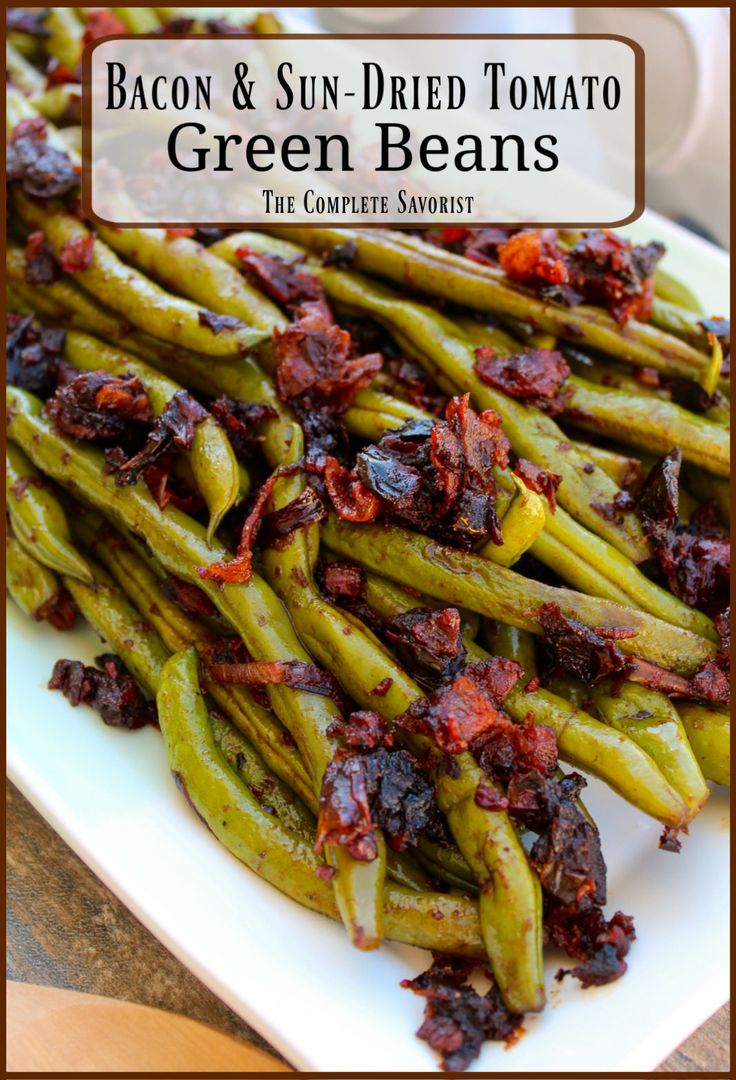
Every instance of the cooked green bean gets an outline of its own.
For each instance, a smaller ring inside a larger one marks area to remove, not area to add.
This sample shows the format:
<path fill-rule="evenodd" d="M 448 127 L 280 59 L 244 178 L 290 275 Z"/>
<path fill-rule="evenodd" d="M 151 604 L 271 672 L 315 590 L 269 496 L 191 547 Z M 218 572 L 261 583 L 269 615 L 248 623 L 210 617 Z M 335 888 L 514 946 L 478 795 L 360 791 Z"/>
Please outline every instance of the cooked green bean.
<path fill-rule="evenodd" d="M 76 15 L 73 8 L 66 7 L 50 9 L 43 24 L 49 36 L 44 40 L 44 46 L 49 55 L 58 61 L 71 71 L 74 71 L 81 60 L 84 43 L 83 44 L 84 27 Z"/>
<path fill-rule="evenodd" d="M 697 759 L 706 778 L 719 784 L 730 785 L 730 717 L 728 712 L 699 703 L 681 702 L 677 706 L 677 711 Z"/>
<path fill-rule="evenodd" d="M 534 609 L 549 601 L 559 604 L 561 611 L 591 627 L 627 628 L 636 631 L 635 636 L 618 641 L 620 648 L 673 671 L 690 675 L 715 654 L 716 646 L 698 635 L 663 622 L 643 612 L 603 599 L 552 587 L 524 577 L 509 569 L 492 564 L 481 557 L 444 546 L 429 538 L 391 525 L 354 525 L 330 515 L 322 527 L 322 539 L 333 551 L 401 584 L 420 589 L 437 598 L 538 634 L 540 626 L 534 616 Z"/>
<path fill-rule="evenodd" d="M 123 22 L 131 34 L 143 34 L 152 33 L 158 30 L 160 26 L 160 21 L 153 8 L 143 7 L 136 7 L 132 8 L 113 8 L 112 10 Z"/>
<path fill-rule="evenodd" d="M 682 282 L 667 271 L 658 267 L 654 276 L 654 282 L 655 296 L 661 299 L 697 314 L 703 315 L 703 310 L 697 298 L 691 290 Z"/>
<path fill-rule="evenodd" d="M 21 450 L 16 446 L 11 444 L 6 446 L 6 508 L 17 540 L 31 556 L 52 570 L 85 580 L 92 581 L 89 568 L 70 542 L 68 525 L 63 509 L 47 483 Z"/>
<path fill-rule="evenodd" d="M 26 93 L 42 93 L 46 87 L 46 80 L 39 70 L 30 63 L 8 40 L 6 44 L 6 67 L 13 84 Z"/>
<path fill-rule="evenodd" d="M 212 417 L 208 416 L 204 421 L 196 426 L 188 458 L 196 485 L 206 504 L 210 515 L 208 534 L 210 539 L 224 516 L 240 497 L 240 478 L 238 464 L 228 438 Z M 65 338 L 65 357 L 75 368 L 88 371 L 103 370 L 118 376 L 128 373 L 138 376 L 147 391 L 154 416 L 158 416 L 180 388 L 177 384 L 136 358 L 104 344 L 85 334 L 69 331 Z"/>
<path fill-rule="evenodd" d="M 31 556 L 15 537 L 6 530 L 6 588 L 15 602 L 28 617 L 35 619 L 43 618 L 44 609 L 48 609 L 60 592 L 60 584 L 54 573 L 48 568 Z"/>

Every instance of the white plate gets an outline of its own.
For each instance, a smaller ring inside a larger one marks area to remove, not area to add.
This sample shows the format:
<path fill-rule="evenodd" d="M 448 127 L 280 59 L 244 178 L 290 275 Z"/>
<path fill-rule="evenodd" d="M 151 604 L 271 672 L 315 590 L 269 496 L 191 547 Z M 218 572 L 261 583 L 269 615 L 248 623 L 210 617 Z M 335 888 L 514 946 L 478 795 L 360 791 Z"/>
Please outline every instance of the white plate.
<path fill-rule="evenodd" d="M 385 945 L 378 953 L 365 955 L 349 948 L 340 926 L 300 908 L 243 867 L 216 842 L 179 794 L 169 776 L 160 736 L 152 729 L 129 733 L 106 728 L 89 708 L 71 709 L 61 695 L 44 689 L 55 660 L 61 655 L 90 661 L 101 647 L 88 629 L 63 635 L 25 620 L 11 602 L 8 614 L 8 775 L 70 845 L 137 916 L 181 961 L 302 1071 L 428 1071 L 437 1066 L 434 1054 L 413 1035 L 421 1020 L 423 1002 L 397 984 L 426 967 L 427 955 L 408 947 Z M 527 1033 L 511 1051 L 487 1043 L 474 1069 L 485 1071 L 650 1071 L 728 998 L 728 799 L 725 790 L 715 790 L 677 855 L 657 851 L 658 826 L 593 781 L 585 799 L 599 826 L 609 870 L 609 910 L 621 909 L 635 916 L 638 937 L 625 978 L 606 988 L 583 991 L 571 979 L 559 986 L 552 978 L 561 958 L 552 955 L 548 965 L 549 1005 L 544 1014 L 527 1022 Z M 726 313 L 728 301 L 728 262 L 724 254 L 650 213 L 628 230 L 638 241 L 656 236 L 668 244 L 667 268 L 687 281 L 714 313 Z"/>

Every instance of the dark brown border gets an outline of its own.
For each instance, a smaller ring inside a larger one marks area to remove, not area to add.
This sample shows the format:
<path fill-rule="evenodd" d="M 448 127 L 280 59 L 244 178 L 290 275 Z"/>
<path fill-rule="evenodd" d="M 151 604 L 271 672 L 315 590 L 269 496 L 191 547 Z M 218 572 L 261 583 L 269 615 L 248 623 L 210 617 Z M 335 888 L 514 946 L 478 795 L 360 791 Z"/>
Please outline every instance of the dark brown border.
<path fill-rule="evenodd" d="M 454 41 L 477 40 L 614 40 L 629 46 L 634 54 L 634 209 L 627 217 L 611 222 L 588 221 L 474 222 L 466 227 L 472 228 L 532 226 L 536 228 L 617 228 L 632 223 L 643 214 L 645 207 L 645 54 L 642 46 L 631 38 L 615 34 L 498 34 L 314 34 L 300 33 L 296 34 L 263 34 L 258 37 L 263 40 L 309 40 L 322 37 L 343 41 L 366 40 L 431 40 Z M 181 228 L 182 221 L 137 222 L 108 220 L 96 214 L 92 208 L 91 147 L 91 71 L 92 55 L 97 46 L 116 40 L 222 40 L 222 35 L 214 34 L 184 35 L 178 34 L 116 34 L 97 39 L 85 48 L 82 60 L 82 167 L 81 204 L 83 215 L 98 225 L 121 228 Z M 318 222 L 280 220 L 251 222 L 241 221 L 186 221 L 187 226 L 195 227 L 244 228 L 267 228 L 269 224 L 287 228 L 409 228 L 407 221 L 356 222 L 343 220 L 325 220 L 321 218 Z M 442 222 L 433 219 L 430 224 L 434 228 L 455 227 L 458 223 L 453 220 Z M 253 35 L 245 34 L 228 34 L 228 40 L 253 40 Z M 412 222 L 412 228 L 422 223 Z"/>

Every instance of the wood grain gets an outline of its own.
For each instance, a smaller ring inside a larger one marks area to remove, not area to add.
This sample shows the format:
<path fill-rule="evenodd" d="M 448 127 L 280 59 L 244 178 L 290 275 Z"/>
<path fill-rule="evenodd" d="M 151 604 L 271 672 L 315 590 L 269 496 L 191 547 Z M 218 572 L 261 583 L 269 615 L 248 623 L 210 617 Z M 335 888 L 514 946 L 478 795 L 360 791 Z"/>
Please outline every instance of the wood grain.
<path fill-rule="evenodd" d="M 7 784 L 7 978 L 12 980 L 38 983 L 94 993 L 169 1010 L 206 1023 L 227 1034 L 238 1036 L 275 1053 L 261 1038 L 181 965 L 135 918 L 91 872 L 11 784 Z M 729 1006 L 724 1007 L 655 1070 L 663 1072 L 728 1072 L 730 1065 Z"/>

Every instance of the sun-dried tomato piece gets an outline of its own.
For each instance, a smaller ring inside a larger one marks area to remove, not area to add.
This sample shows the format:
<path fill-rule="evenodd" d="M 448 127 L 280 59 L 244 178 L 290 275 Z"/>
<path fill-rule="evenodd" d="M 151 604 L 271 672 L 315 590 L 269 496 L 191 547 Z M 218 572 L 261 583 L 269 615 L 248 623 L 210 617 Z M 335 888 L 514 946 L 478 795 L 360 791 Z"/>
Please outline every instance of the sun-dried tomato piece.
<path fill-rule="evenodd" d="M 48 397 L 55 389 L 57 375 L 62 358 L 65 338 L 65 331 L 42 328 L 31 314 L 25 315 L 9 312 L 7 318 L 6 349 L 6 383 L 27 390 L 43 398 Z"/>
<path fill-rule="evenodd" d="M 64 631 L 72 628 L 76 620 L 78 610 L 72 596 L 64 587 L 41 605 L 34 614 L 34 618 L 38 621 L 46 621 L 57 630 Z"/>
<path fill-rule="evenodd" d="M 168 574 L 160 581 L 160 587 L 165 596 L 179 606 L 185 613 L 195 616 L 216 617 L 218 613 L 216 607 L 207 595 L 199 587 L 172 574 Z"/>
<path fill-rule="evenodd" d="M 360 710 L 349 713 L 347 720 L 336 720 L 326 729 L 329 735 L 343 739 L 350 748 L 363 751 L 374 750 L 380 747 L 387 748 L 394 746 L 394 737 L 383 718 L 376 711 L 366 710 Z"/>
<path fill-rule="evenodd" d="M 53 690 L 60 690 L 73 706 L 88 704 L 98 712 L 106 725 L 132 730 L 151 724 L 158 724 L 155 703 L 146 700 L 134 679 L 125 669 L 120 658 L 111 654 L 105 654 L 95 659 L 96 668 L 86 666 L 80 662 L 64 659 L 57 660 L 48 687 Z"/>
<path fill-rule="evenodd" d="M 85 45 L 103 37 L 129 33 L 125 23 L 109 8 L 100 8 L 87 11 L 83 41 Z"/>
<path fill-rule="evenodd" d="M 564 260 L 564 252 L 557 246 L 553 230 L 545 230 L 541 232 L 521 232 L 511 236 L 507 241 L 498 247 L 498 256 L 501 267 L 511 280 L 526 283 L 542 283 L 556 285 L 566 285 L 570 283 L 570 274 Z"/>
<path fill-rule="evenodd" d="M 558 604 L 546 602 L 536 613 L 546 641 L 553 651 L 557 663 L 567 671 L 591 687 L 610 674 L 626 671 L 629 661 L 619 650 L 610 636 L 605 637 L 576 619 L 563 615 Z"/>
<path fill-rule="evenodd" d="M 150 466 L 160 462 L 161 458 L 173 450 L 184 451 L 191 449 L 196 429 L 210 414 L 185 390 L 177 390 L 155 419 L 144 445 L 138 452 L 128 459 L 118 450 L 106 454 L 107 469 L 113 473 L 118 486 L 128 486 L 136 483 L 140 475 Z"/>
<path fill-rule="evenodd" d="M 644 322 L 650 317 L 653 298 L 653 274 L 665 251 L 661 243 L 653 242 L 645 246 L 635 246 L 629 241 L 608 230 L 594 230 L 584 235 L 570 250 L 566 260 L 576 287 L 580 289 L 588 302 L 596 303 L 606 308 L 618 322 L 624 323 L 633 318 Z"/>
<path fill-rule="evenodd" d="M 570 369 L 560 352 L 555 350 L 537 349 L 509 356 L 498 356 L 491 346 L 478 346 L 475 351 L 476 360 L 474 370 L 482 382 L 516 399 L 524 401 L 554 416 L 564 408 L 563 384 L 570 374 Z"/>
<path fill-rule="evenodd" d="M 389 619 L 385 627 L 385 636 L 394 647 L 400 661 L 417 680 L 431 686 L 458 674 L 465 661 L 466 649 L 462 641 L 460 612 L 454 607 L 437 610 L 430 608 L 416 608 L 407 612 L 398 614 Z"/>
<path fill-rule="evenodd" d="M 377 857 L 377 845 L 375 835 L 376 825 L 371 817 L 363 757 L 346 751 L 337 754 L 328 764 L 323 777 L 319 814 L 317 825 L 315 850 L 319 853 L 325 845 L 345 845 L 353 858 L 370 863 Z"/>
<path fill-rule="evenodd" d="M 504 699 L 523 673 L 520 665 L 513 661 L 497 657 L 491 657 L 477 663 L 469 664 L 448 683 L 428 696 L 415 700 L 397 720 L 397 724 L 411 731 L 428 736 L 444 753 L 454 755 L 466 749 L 471 742 L 494 725 L 508 720 L 501 708 Z"/>
<path fill-rule="evenodd" d="M 243 328 L 245 324 L 238 318 L 230 315 L 217 313 L 204 309 L 198 311 L 199 324 L 210 329 L 214 335 L 219 335 L 224 329 L 231 329 L 235 330 Z"/>
<path fill-rule="evenodd" d="M 48 60 L 45 70 L 46 82 L 48 89 L 54 86 L 79 84 L 81 81 L 81 72 L 79 69 L 72 71 L 64 64 L 57 59 L 53 57 Z"/>
<path fill-rule="evenodd" d="M 328 514 L 318 493 L 310 486 L 306 486 L 300 494 L 286 506 L 265 516 L 261 522 L 260 541 L 262 547 L 272 546 L 295 531 L 323 520 Z"/>
<path fill-rule="evenodd" d="M 142 471 L 141 475 L 159 509 L 163 510 L 170 504 L 191 515 L 199 513 L 205 506 L 204 501 L 198 493 L 185 488 L 181 480 L 177 477 L 172 476 L 173 455 L 166 455 L 156 464 L 149 464 Z M 118 448 L 106 452 L 106 465 L 113 470 L 125 464 L 124 452 Z"/>
<path fill-rule="evenodd" d="M 441 1069 L 454 1073 L 466 1069 L 479 1055 L 484 1041 L 510 1041 L 519 1031 L 524 1016 L 508 1011 L 503 1002 L 495 982 L 482 997 L 466 980 L 475 967 L 475 963 L 435 954 L 431 968 L 415 978 L 403 980 L 401 985 L 426 999 L 424 1020 L 416 1034 L 442 1056 Z"/>
<path fill-rule="evenodd" d="M 59 277 L 59 269 L 54 259 L 52 251 L 46 240 L 44 233 L 39 230 L 28 235 L 24 253 L 25 261 L 24 278 L 29 285 L 51 283 Z"/>
<path fill-rule="evenodd" d="M 371 522 L 377 518 L 381 510 L 381 501 L 354 473 L 344 467 L 333 457 L 326 457 L 324 479 L 328 494 L 338 516 L 352 522 Z"/>
<path fill-rule="evenodd" d="M 60 251 L 59 262 L 62 269 L 69 273 L 77 273 L 88 269 L 92 262 L 94 252 L 95 234 L 91 232 L 81 237 L 77 237 L 64 242 Z"/>
<path fill-rule="evenodd" d="M 32 197 L 45 200 L 64 197 L 78 192 L 80 182 L 79 169 L 74 166 L 67 154 L 50 145 L 47 141 L 47 121 L 39 116 L 19 121 L 6 148 L 7 183 L 19 182 L 24 192 Z"/>
<path fill-rule="evenodd" d="M 46 411 L 60 431 L 77 439 L 92 440 L 114 440 L 129 439 L 138 425 L 148 425 L 152 415 L 150 402 L 144 387 L 136 375 L 115 376 L 103 371 L 80 372 L 71 381 L 60 387 L 46 405 Z"/>
<path fill-rule="evenodd" d="M 309 310 L 297 321 L 282 331 L 274 330 L 273 345 L 276 367 L 275 378 L 277 390 L 282 400 L 288 401 L 297 398 L 325 407 L 336 413 L 345 412 L 359 388 L 368 384 L 383 364 L 382 356 L 378 353 L 350 358 L 351 336 L 332 322 L 317 305 L 307 304 Z"/>
<path fill-rule="evenodd" d="M 307 302 L 324 299 L 324 290 L 319 278 L 303 269 L 300 264 L 304 261 L 303 255 L 287 260 L 253 250 L 244 246 L 237 249 L 235 253 L 252 283 L 277 303 L 289 307 Z"/>
<path fill-rule="evenodd" d="M 239 460 L 247 460 L 265 437 L 256 431 L 264 421 L 276 418 L 278 414 L 274 408 L 264 403 L 254 402 L 246 402 L 222 396 L 211 403 L 210 408 L 213 415 L 226 432 L 235 453 Z"/>
<path fill-rule="evenodd" d="M 222 582 L 245 583 L 252 578 L 252 550 L 265 512 L 265 508 L 271 496 L 277 477 L 274 473 L 265 482 L 258 491 L 250 511 L 245 519 L 235 557 L 228 562 L 214 563 L 206 567 L 197 567 L 196 572 L 204 579 Z"/>
<path fill-rule="evenodd" d="M 312 663 L 294 660 L 286 661 L 249 660 L 241 663 L 224 663 L 212 664 L 209 668 L 209 672 L 215 681 L 227 685 L 240 685 L 260 687 L 271 685 L 280 685 L 331 698 L 342 705 L 344 697 L 338 682 L 332 674 L 321 669 Z"/>
<path fill-rule="evenodd" d="M 502 713 L 494 724 L 473 741 L 471 750 L 476 759 L 486 773 L 493 778 L 509 785 L 517 773 L 535 773 L 544 778 L 552 777 L 557 766 L 557 745 L 554 732 L 547 726 L 530 722 L 519 724 L 513 722 Z M 525 824 L 533 824 L 529 819 L 529 810 L 537 810 L 536 800 L 530 805 L 519 800 L 519 792 L 510 790 L 510 798 L 516 814 L 521 818 L 526 814 Z"/>
<path fill-rule="evenodd" d="M 656 549 L 660 564 L 665 573 L 670 590 L 688 605 L 713 614 L 727 605 L 730 574 L 730 544 L 727 535 L 714 536 L 704 535 L 698 532 L 697 522 L 682 528 L 663 545 Z"/>
<path fill-rule="evenodd" d="M 682 460 L 682 451 L 676 447 L 652 467 L 643 485 L 636 501 L 636 511 L 642 525 L 642 530 L 647 538 L 659 543 L 666 542 L 670 537 L 677 523 L 679 508 L 679 483 Z"/>
<path fill-rule="evenodd" d="M 356 564 L 342 561 L 329 564 L 324 570 L 323 579 L 325 592 L 331 597 L 346 597 L 352 599 L 363 599 L 366 581 L 365 573 L 362 567 Z"/>
<path fill-rule="evenodd" d="M 557 490 L 562 480 L 561 476 L 538 466 L 523 458 L 519 458 L 514 467 L 514 472 L 524 483 L 527 488 L 546 498 L 551 512 L 555 512 L 557 503 L 556 496 Z"/>
<path fill-rule="evenodd" d="M 587 820 L 579 808 L 569 799 L 553 798 L 546 827 L 529 851 L 529 861 L 538 876 L 546 894 L 564 903 L 573 903 L 586 896 L 588 902 L 601 905 L 606 901 L 606 867 L 601 850 L 600 837 L 596 826 Z"/>
<path fill-rule="evenodd" d="M 603 985 L 614 981 L 623 975 L 627 969 L 626 957 L 636 936 L 633 919 L 618 910 L 607 922 L 598 906 L 581 910 L 577 905 L 552 905 L 546 912 L 546 927 L 552 942 L 573 957 L 584 962 L 570 970 L 559 970 L 556 976 L 558 982 L 568 974 L 578 979 L 584 988 Z"/>

